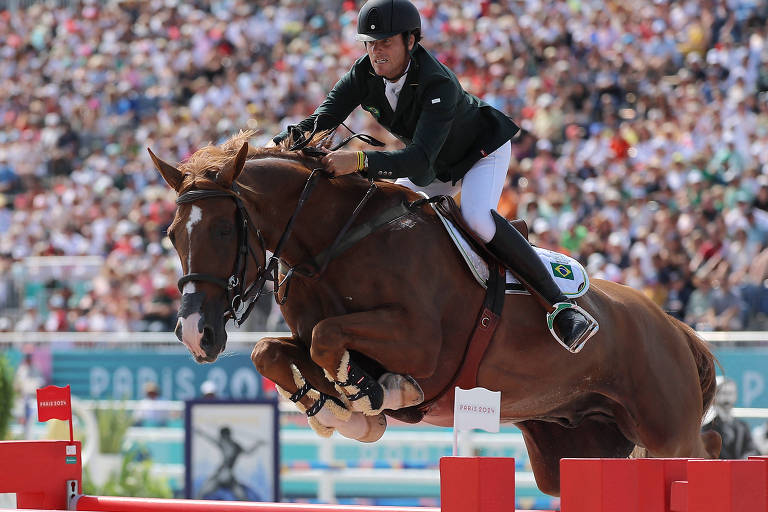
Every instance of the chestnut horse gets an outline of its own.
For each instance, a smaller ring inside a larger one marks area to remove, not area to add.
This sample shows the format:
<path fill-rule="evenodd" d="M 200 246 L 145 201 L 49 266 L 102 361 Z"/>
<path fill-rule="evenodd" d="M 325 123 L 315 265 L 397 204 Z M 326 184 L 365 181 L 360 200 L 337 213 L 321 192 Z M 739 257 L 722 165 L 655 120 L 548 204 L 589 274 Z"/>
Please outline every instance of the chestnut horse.
<path fill-rule="evenodd" d="M 335 427 L 344 435 L 366 441 L 378 439 L 386 425 L 383 413 L 442 426 L 452 426 L 452 404 L 438 401 L 420 414 L 409 414 L 420 401 L 430 401 L 448 387 L 461 364 L 484 295 L 431 207 L 425 206 L 378 229 L 339 254 L 319 273 L 309 276 L 295 275 L 282 311 L 292 333 L 290 337 L 261 339 L 251 355 L 257 369 L 312 414 L 312 427 L 329 435 Z M 653 457 L 714 457 L 719 451 L 719 437 L 699 434 L 702 416 L 714 394 L 714 361 L 712 353 L 692 329 L 664 313 L 656 304 L 635 289 L 596 279 L 578 303 L 599 320 L 601 328 L 580 353 L 571 354 L 555 342 L 547 328 L 542 307 L 528 295 L 507 295 L 499 325 L 478 368 L 477 385 L 501 392 L 501 418 L 522 430 L 538 487 L 549 494 L 559 494 L 559 459 L 566 457 L 627 457 L 637 446 Z M 199 362 L 213 362 L 226 346 L 226 320 L 237 315 L 245 285 L 265 276 L 266 251 L 277 252 L 285 269 L 311 261 L 330 246 L 371 184 L 357 174 L 334 179 L 318 178 L 311 195 L 301 194 L 319 160 L 282 147 L 248 149 L 246 132 L 221 145 L 202 148 L 177 168 L 150 154 L 166 182 L 178 193 L 178 209 L 168 231 L 186 274 L 179 282 L 183 292 L 177 334 Z M 343 387 L 333 386 L 350 355 L 378 368 L 385 394 L 384 405 L 377 411 L 358 412 Z M 355 225 L 370 220 L 393 205 L 418 198 L 416 194 L 392 183 L 377 181 L 378 190 L 361 210 Z M 304 208 L 292 218 L 300 198 Z M 282 237 L 290 223 L 290 236 Z M 284 287 L 277 296 L 285 298 Z"/>

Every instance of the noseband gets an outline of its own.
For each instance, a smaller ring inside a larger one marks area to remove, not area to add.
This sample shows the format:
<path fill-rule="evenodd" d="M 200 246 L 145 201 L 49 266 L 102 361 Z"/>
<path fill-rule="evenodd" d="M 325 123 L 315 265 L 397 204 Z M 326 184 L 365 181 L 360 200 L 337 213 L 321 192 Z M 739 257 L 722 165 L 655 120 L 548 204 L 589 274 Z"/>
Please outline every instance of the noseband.
<path fill-rule="evenodd" d="M 191 190 L 180 195 L 176 200 L 177 205 L 189 204 L 203 199 L 224 197 L 232 199 L 235 203 L 237 210 L 236 217 L 240 226 L 237 255 L 233 271 L 229 278 L 225 280 L 210 274 L 191 272 L 181 277 L 178 281 L 178 287 L 181 293 L 187 283 L 195 281 L 202 281 L 214 284 L 224 289 L 227 297 L 227 312 L 224 319 L 231 318 L 240 326 L 245 320 L 251 311 L 255 302 L 261 294 L 267 280 L 267 271 L 259 267 L 256 280 L 246 288 L 246 278 L 248 258 L 249 254 L 256 262 L 260 261 L 249 243 L 249 233 L 253 233 L 257 240 L 262 252 L 262 260 L 266 261 L 266 248 L 262 234 L 253 224 L 240 196 L 237 192 L 235 183 L 232 190 Z M 255 296 L 243 311 L 243 305 L 254 293 Z M 253 293 L 258 285 L 259 289 Z M 238 316 L 239 311 L 243 312 Z"/>

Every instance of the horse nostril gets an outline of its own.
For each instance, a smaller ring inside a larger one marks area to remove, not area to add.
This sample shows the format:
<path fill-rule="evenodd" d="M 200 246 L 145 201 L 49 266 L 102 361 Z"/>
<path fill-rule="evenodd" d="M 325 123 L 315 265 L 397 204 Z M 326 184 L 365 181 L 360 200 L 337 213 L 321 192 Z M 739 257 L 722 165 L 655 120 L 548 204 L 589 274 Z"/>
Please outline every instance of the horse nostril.
<path fill-rule="evenodd" d="M 177 322 L 174 332 L 174 333 L 179 341 L 182 341 L 182 323 L 180 318 Z"/>
<path fill-rule="evenodd" d="M 203 330 L 203 335 L 201 341 L 201 347 L 207 352 L 213 346 L 214 338 L 214 333 L 211 327 L 206 326 Z"/>

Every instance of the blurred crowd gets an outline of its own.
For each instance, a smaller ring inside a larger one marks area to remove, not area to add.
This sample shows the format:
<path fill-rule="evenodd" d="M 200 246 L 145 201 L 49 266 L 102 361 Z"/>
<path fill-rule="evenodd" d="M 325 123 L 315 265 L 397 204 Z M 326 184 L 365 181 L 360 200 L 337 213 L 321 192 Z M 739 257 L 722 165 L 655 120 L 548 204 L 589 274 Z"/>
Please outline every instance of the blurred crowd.
<path fill-rule="evenodd" d="M 590 274 L 641 289 L 671 314 L 702 330 L 768 329 L 768 3 L 758 0 L 702 0 L 623 2 L 610 0 L 518 1 L 413 0 L 422 13 L 424 45 L 455 71 L 466 89 L 509 114 L 524 129 L 513 145 L 513 159 L 499 209 L 507 218 L 521 217 L 531 225 L 533 243 L 571 254 L 585 264 Z M 263 144 L 287 125 L 307 116 L 364 49 L 354 38 L 359 2 L 334 0 L 245 1 L 115 0 L 74 2 L 70 8 L 37 3 L 23 9 L 0 12 L 0 307 L 0 330 L 172 330 L 177 302 L 178 258 L 165 237 L 175 198 L 151 165 L 145 147 L 167 161 L 181 161 L 202 145 L 222 141 L 240 129 L 256 129 L 255 144 Z M 48 275 L 42 269 L 47 256 L 100 257 L 91 279 L 79 287 L 68 275 Z M 389 140 L 369 115 L 356 110 L 349 126 Z M 280 319 L 266 307 L 249 328 L 278 328 Z"/>

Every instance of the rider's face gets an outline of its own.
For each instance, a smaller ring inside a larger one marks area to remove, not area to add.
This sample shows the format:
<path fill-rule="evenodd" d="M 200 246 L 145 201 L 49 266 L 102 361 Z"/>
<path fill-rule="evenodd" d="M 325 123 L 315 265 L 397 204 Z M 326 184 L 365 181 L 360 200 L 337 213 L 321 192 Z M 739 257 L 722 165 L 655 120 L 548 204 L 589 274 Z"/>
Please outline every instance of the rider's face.
<path fill-rule="evenodd" d="M 395 79 L 402 75 L 406 68 L 409 60 L 409 53 L 402 36 L 398 34 L 394 36 L 376 41 L 366 42 L 366 50 L 373 66 L 374 72 L 378 75 L 390 79 Z M 415 38 L 412 34 L 409 38 L 409 48 L 412 48 L 415 42 Z"/>

